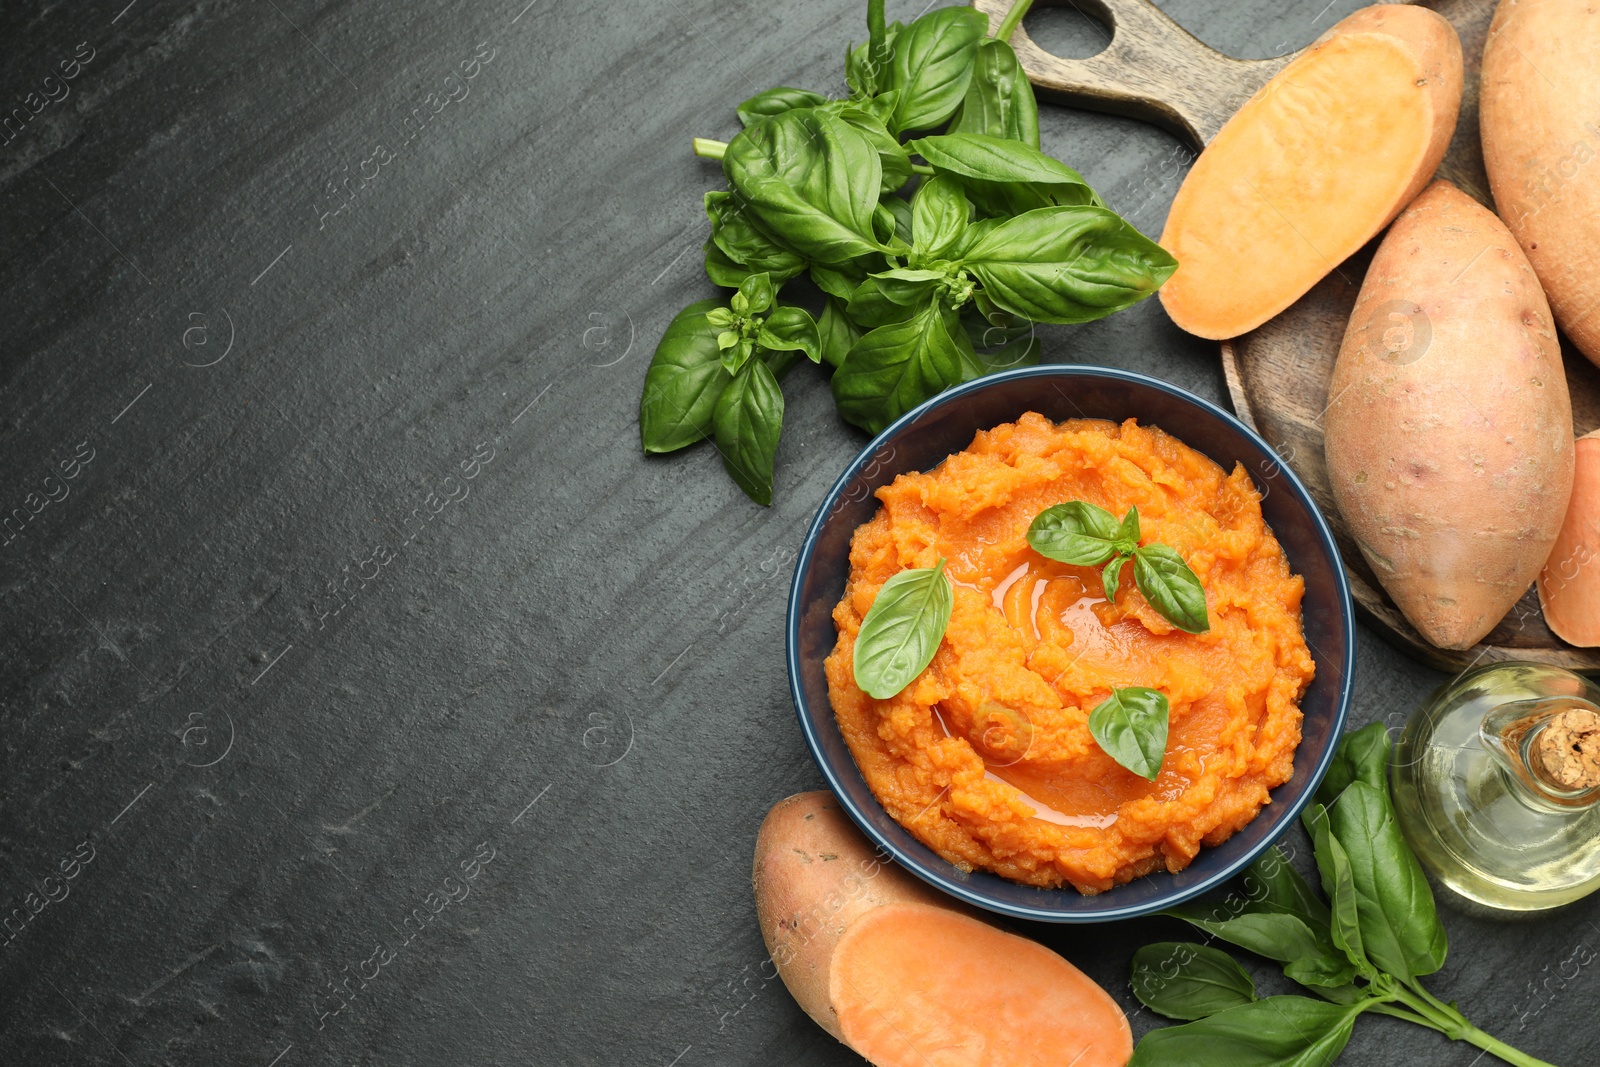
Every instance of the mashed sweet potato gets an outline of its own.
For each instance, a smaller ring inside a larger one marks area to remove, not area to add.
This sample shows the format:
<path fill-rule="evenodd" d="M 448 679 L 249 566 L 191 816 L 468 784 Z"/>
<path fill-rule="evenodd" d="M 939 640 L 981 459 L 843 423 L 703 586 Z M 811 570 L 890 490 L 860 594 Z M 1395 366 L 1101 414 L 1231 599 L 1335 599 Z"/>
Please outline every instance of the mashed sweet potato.
<path fill-rule="evenodd" d="M 1303 586 L 1262 517 L 1259 495 L 1242 466 L 1226 475 L 1216 463 L 1156 428 L 1079 419 L 1058 425 L 1031 413 L 985 432 L 930 473 L 904 474 L 877 493 L 884 506 L 853 537 L 848 590 L 834 612 L 839 642 L 825 664 L 836 719 L 869 785 L 886 810 L 919 839 L 961 869 L 983 868 L 1025 884 L 1100 892 L 1156 869 L 1182 870 L 1204 845 L 1217 845 L 1254 818 L 1274 787 L 1290 779 L 1301 733 L 1298 700 L 1315 673 L 1299 617 Z M 1114 598 L 1107 598 L 1098 569 L 1055 563 L 1030 549 L 1024 534 L 1039 511 L 1069 500 L 1087 500 L 1120 516 L 1138 506 L 1144 543 L 1159 540 L 1180 552 L 1205 586 L 1211 630 L 1196 636 L 1175 629 L 1144 600 L 1126 566 Z M 931 665 L 899 695 L 880 702 L 858 689 L 851 670 L 855 637 L 882 584 L 902 569 L 933 566 L 943 556 L 954 587 L 954 607 L 945 638 Z M 1122 768 L 1100 749 L 1087 729 L 1088 714 L 1117 687 L 1156 687 L 1171 701 L 1169 743 L 1161 773 L 1154 783 Z"/>

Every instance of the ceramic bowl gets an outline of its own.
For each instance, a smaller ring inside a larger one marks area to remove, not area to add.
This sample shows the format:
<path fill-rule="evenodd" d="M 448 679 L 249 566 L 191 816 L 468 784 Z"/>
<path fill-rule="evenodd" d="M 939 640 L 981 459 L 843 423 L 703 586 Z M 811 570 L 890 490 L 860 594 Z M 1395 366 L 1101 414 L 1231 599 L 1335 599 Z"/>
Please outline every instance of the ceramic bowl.
<path fill-rule="evenodd" d="M 1234 876 L 1291 827 L 1325 774 L 1341 734 L 1352 690 L 1354 629 L 1350 592 L 1331 531 L 1302 482 L 1256 433 L 1222 408 L 1168 383 L 1132 372 L 1084 366 L 1043 366 L 1013 370 L 983 378 L 941 394 L 903 416 L 871 442 L 845 470 L 824 499 L 799 554 L 787 612 L 787 661 L 792 694 L 806 743 L 842 806 L 871 840 L 917 877 L 970 904 L 1015 918 L 1053 922 L 1101 922 L 1148 914 L 1205 893 Z M 1272 800 L 1251 823 L 1218 847 L 1204 848 L 1189 867 L 1176 874 L 1154 873 L 1092 897 L 1069 888 L 1050 890 L 1021 885 L 983 871 L 963 872 L 918 841 L 878 805 L 839 731 L 830 702 L 823 664 L 838 637 L 830 614 L 847 584 L 850 538 L 879 508 L 874 492 L 902 472 L 930 469 L 970 444 L 975 432 L 1015 420 L 1030 410 L 1057 421 L 1085 417 L 1120 421 L 1130 417 L 1163 429 L 1230 470 L 1241 462 L 1264 494 L 1262 509 L 1293 570 L 1305 580 L 1302 621 L 1317 673 L 1302 700 L 1303 732 L 1292 779 L 1272 792 Z"/>

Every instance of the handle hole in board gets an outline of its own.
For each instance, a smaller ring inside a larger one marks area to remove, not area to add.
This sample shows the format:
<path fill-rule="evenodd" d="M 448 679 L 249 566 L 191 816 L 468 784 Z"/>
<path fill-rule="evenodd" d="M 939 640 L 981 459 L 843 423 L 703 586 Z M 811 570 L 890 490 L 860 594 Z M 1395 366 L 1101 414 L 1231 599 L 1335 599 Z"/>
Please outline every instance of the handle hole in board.
<path fill-rule="evenodd" d="M 1113 28 L 1095 4 L 1086 0 L 1062 0 L 1062 2 L 1034 6 L 1022 21 L 1027 33 L 1042 50 L 1064 59 L 1089 59 L 1103 52 L 1111 43 Z"/>

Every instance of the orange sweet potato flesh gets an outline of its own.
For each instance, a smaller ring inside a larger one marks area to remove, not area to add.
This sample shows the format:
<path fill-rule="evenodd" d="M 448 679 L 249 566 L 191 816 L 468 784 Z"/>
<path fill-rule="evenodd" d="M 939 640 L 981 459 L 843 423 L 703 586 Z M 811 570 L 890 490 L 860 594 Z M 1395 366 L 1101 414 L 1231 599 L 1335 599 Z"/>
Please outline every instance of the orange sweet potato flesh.
<path fill-rule="evenodd" d="M 1537 583 L 1545 618 L 1552 631 L 1570 644 L 1587 647 L 1600 646 L 1600 430 L 1577 440 L 1574 487 L 1563 526 Z"/>
<path fill-rule="evenodd" d="M 787 797 L 771 810 L 758 835 L 753 877 L 758 916 L 773 965 L 798 1003 L 818 1024 L 878 1067 L 1022 1067 L 1069 1064 L 1075 1067 L 1124 1067 L 1133 1052 L 1130 1026 L 1116 1002 L 1086 975 L 1045 947 L 1002 930 L 911 876 L 874 850 L 828 793 L 816 792 Z"/>
<path fill-rule="evenodd" d="M 879 1067 L 1044 1067 L 1070 1063 L 1078 1067 L 1122 1067 L 1132 1055 L 1131 1031 L 1123 1012 L 1103 989 L 1061 957 L 1042 946 L 950 910 L 912 903 L 876 909 L 852 925 L 836 947 L 829 986 L 846 1043 Z"/>
<path fill-rule="evenodd" d="M 1161 301 L 1175 323 L 1196 336 L 1222 340 L 1250 331 L 1285 309 L 1381 230 L 1427 184 L 1449 145 L 1459 109 L 1462 81 L 1461 43 L 1450 23 L 1433 11 L 1406 5 L 1377 5 L 1354 12 L 1288 65 L 1242 107 L 1199 156 L 1175 198 L 1160 243 L 1178 259 L 1178 269 L 1160 290 Z"/>

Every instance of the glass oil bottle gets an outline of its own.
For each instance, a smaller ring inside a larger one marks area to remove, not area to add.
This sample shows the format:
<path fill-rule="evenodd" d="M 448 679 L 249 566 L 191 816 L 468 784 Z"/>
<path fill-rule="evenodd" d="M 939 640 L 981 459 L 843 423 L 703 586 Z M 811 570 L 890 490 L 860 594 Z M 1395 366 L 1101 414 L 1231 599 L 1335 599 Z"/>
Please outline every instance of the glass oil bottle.
<path fill-rule="evenodd" d="M 1556 667 L 1529 663 L 1500 663 L 1472 669 L 1439 690 L 1411 719 L 1395 747 L 1390 769 L 1392 792 L 1404 835 L 1428 871 L 1459 895 L 1495 910 L 1530 911 L 1562 906 L 1600 888 L 1600 688 L 1577 674 Z"/>

